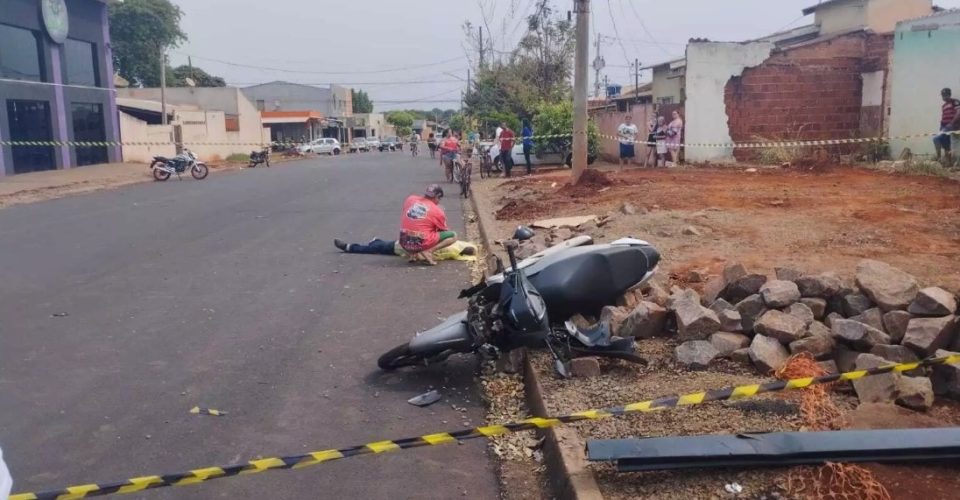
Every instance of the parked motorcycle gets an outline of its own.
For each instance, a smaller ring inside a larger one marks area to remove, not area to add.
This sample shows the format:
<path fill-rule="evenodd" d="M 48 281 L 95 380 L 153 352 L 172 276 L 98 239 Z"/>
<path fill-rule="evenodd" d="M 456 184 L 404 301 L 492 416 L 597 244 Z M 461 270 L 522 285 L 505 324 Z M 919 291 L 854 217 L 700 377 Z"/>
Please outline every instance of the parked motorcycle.
<path fill-rule="evenodd" d="M 176 174 L 181 181 L 182 179 L 181 175 L 189 169 L 191 176 L 198 180 L 206 179 L 210 171 L 204 162 L 198 160 L 197 156 L 191 150 L 185 149 L 183 153 L 177 155 L 172 158 L 168 158 L 161 156 L 154 156 L 150 168 L 153 172 L 154 178 L 158 181 L 165 181 L 169 179 L 172 174 Z"/>
<path fill-rule="evenodd" d="M 555 358 L 557 370 L 562 376 L 568 376 L 567 364 L 570 359 L 581 356 L 611 357 L 639 363 L 645 362 L 635 352 L 634 339 L 614 337 L 605 323 L 583 330 L 567 320 L 575 314 L 598 315 L 604 306 L 611 305 L 628 290 L 643 284 L 653 276 L 660 259 L 659 252 L 646 242 L 628 237 L 608 244 L 593 245 L 590 237 L 581 235 L 517 263 L 513 247 L 507 247 L 511 267 L 461 292 L 460 298 L 468 298 L 468 310 L 448 318 L 441 324 L 416 336 L 411 340 L 383 354 L 377 362 L 382 370 L 391 370 L 407 366 L 423 366 L 440 362 L 456 353 L 476 353 L 488 359 L 521 347 L 537 348 L 547 346 Z"/>
<path fill-rule="evenodd" d="M 254 168 L 260 164 L 264 164 L 268 167 L 270 167 L 270 148 L 265 146 L 262 150 L 258 151 L 254 151 L 250 153 L 250 159 L 249 163 L 248 168 Z"/>

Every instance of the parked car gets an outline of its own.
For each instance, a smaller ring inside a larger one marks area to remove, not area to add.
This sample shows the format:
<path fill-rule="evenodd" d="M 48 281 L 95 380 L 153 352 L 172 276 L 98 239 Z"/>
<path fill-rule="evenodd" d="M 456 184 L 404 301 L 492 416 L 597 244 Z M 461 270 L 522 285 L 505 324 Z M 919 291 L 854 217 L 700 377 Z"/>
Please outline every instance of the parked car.
<path fill-rule="evenodd" d="M 403 148 L 403 144 L 398 137 L 394 136 L 389 137 L 385 137 L 381 142 L 379 149 L 381 151 L 401 151 Z"/>
<path fill-rule="evenodd" d="M 334 138 L 318 138 L 306 144 L 299 146 L 299 150 L 304 153 L 313 152 L 311 153 L 336 155 L 341 154 L 342 150 L 341 146 L 338 140 Z"/>
<path fill-rule="evenodd" d="M 349 146 L 349 152 L 365 152 L 370 151 L 369 145 L 367 143 L 365 138 L 359 137 L 352 140 Z"/>
<path fill-rule="evenodd" d="M 381 141 L 376 137 L 367 137 L 366 140 L 368 146 L 371 151 L 375 149 L 379 150 L 379 149 L 381 145 Z"/>
<path fill-rule="evenodd" d="M 572 166 L 572 152 L 555 145 L 549 145 L 537 155 L 536 150 L 536 146 L 531 154 L 531 165 L 561 165 Z M 512 149 L 511 154 L 515 167 L 520 167 L 525 166 L 526 162 L 523 152 L 523 147 L 521 142 L 517 141 Z M 490 146 L 490 154 L 494 162 L 494 168 L 497 170 L 502 170 L 500 154 L 500 143 L 497 141 Z M 593 164 L 596 159 L 596 155 L 588 155 L 588 164 Z"/>

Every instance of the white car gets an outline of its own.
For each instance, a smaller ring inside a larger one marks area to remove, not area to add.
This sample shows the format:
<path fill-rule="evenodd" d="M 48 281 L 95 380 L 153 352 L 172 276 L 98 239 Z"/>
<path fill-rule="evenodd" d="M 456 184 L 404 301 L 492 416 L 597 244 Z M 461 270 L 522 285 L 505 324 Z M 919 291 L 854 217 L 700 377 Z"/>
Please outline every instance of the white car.
<path fill-rule="evenodd" d="M 342 150 L 341 146 L 338 140 L 334 138 L 319 138 L 298 147 L 299 151 L 306 153 L 313 152 L 311 153 L 336 155 L 341 154 Z"/>
<path fill-rule="evenodd" d="M 381 142 L 378 137 L 368 137 L 370 138 L 366 138 L 366 141 L 368 146 L 371 151 L 380 148 Z"/>
<path fill-rule="evenodd" d="M 570 151 L 560 150 L 561 151 L 551 150 L 543 151 L 539 154 L 536 153 L 536 146 L 531 150 L 531 165 L 563 165 L 570 166 L 572 163 L 572 154 Z M 521 141 L 517 139 L 511 152 L 514 166 L 526 166 L 526 161 L 523 152 L 523 146 Z M 489 148 L 489 152 L 497 170 L 501 170 L 500 147 L 499 141 L 495 141 Z M 593 164 L 596 159 L 596 156 L 588 156 L 588 164 Z"/>
<path fill-rule="evenodd" d="M 362 137 L 359 137 L 352 140 L 349 146 L 349 152 L 357 152 L 361 151 L 365 152 L 370 151 L 370 148 L 366 141 L 366 139 Z"/>

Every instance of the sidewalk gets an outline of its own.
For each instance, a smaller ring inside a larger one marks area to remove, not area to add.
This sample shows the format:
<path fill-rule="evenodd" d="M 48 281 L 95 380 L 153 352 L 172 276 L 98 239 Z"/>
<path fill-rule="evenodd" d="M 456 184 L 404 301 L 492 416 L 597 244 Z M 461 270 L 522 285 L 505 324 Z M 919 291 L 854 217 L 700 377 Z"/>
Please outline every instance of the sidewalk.
<path fill-rule="evenodd" d="M 0 208 L 21 203 L 28 203 L 61 197 L 67 195 L 88 192 L 152 180 L 149 169 L 142 163 L 112 163 L 79 167 L 63 170 L 53 170 L 0 177 Z"/>

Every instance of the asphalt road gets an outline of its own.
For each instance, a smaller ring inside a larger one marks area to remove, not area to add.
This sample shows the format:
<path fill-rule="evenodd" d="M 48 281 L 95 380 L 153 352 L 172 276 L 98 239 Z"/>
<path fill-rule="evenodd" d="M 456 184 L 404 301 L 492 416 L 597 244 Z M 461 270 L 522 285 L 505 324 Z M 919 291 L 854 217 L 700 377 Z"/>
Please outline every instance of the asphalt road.
<path fill-rule="evenodd" d="M 454 429 L 483 422 L 474 380 L 475 362 L 468 358 L 432 369 L 384 374 L 375 369 L 378 355 L 462 307 L 455 294 L 470 280 L 466 263 L 446 262 L 435 268 L 412 267 L 399 257 L 344 255 L 331 245 L 334 235 L 357 241 L 396 237 L 402 198 L 439 179 L 441 172 L 434 162 L 400 153 L 369 153 L 212 175 L 207 180 L 141 184 L 111 191 L 0 209 L 0 443 L 19 492 L 236 463 L 259 457 L 293 454 Z M 152 499 L 251 498 L 498 498 L 498 486 L 484 442 L 476 442 L 349 459 L 305 469 L 216 480 L 192 486 L 154 490 L 124 497 Z M 406 403 L 408 397 L 439 387 L 446 400 L 423 410 Z M 460 203 L 452 197 L 443 203 L 454 229 L 464 229 Z M 229 412 L 221 418 L 188 414 L 195 405 Z"/>

